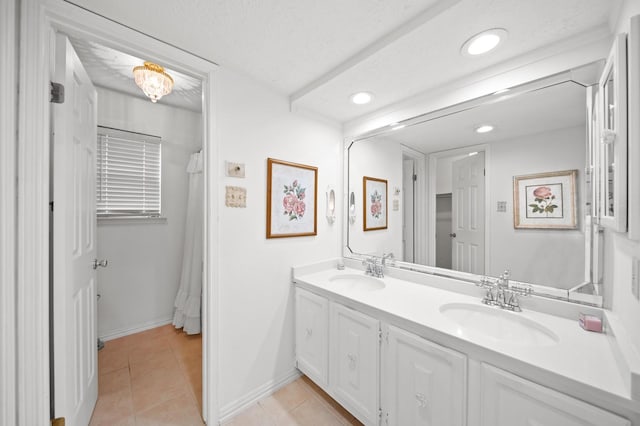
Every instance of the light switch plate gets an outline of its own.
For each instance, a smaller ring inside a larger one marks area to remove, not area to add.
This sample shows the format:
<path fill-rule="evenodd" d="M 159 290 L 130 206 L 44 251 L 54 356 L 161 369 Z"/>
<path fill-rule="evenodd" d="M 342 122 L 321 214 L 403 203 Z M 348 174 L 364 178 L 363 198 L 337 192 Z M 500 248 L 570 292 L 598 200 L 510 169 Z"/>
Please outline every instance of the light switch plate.
<path fill-rule="evenodd" d="M 246 188 L 233 186 L 226 186 L 225 204 L 227 207 L 246 208 Z"/>
<path fill-rule="evenodd" d="M 245 176 L 245 164 L 243 163 L 226 162 L 226 176 L 231 177 L 244 178 Z"/>
<path fill-rule="evenodd" d="M 505 201 L 498 201 L 497 204 L 497 212 L 506 212 L 507 210 L 507 202 Z"/>
<path fill-rule="evenodd" d="M 393 201 L 393 211 L 398 211 L 399 209 L 399 200 L 395 199 Z"/>

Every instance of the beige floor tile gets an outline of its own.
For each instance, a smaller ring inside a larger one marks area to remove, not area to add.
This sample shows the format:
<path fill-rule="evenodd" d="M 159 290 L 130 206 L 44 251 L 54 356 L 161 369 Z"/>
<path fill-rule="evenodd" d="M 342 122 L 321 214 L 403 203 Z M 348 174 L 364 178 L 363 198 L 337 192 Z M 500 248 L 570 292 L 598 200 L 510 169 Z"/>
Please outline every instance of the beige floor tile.
<path fill-rule="evenodd" d="M 93 426 L 102 425 L 123 424 L 127 424 L 126 421 L 133 416 L 132 399 L 131 391 L 127 388 L 109 393 L 104 395 L 100 395 L 93 413 L 90 424 Z"/>
<path fill-rule="evenodd" d="M 280 417 L 284 414 L 291 411 L 300 405 L 309 398 L 311 397 L 304 385 L 298 382 L 299 379 L 283 387 L 271 395 L 258 402 L 271 417 L 276 418 Z"/>
<path fill-rule="evenodd" d="M 310 398 L 296 408 L 290 413 L 300 426 L 344 426 L 343 422 L 323 404 L 317 398 Z"/>
<path fill-rule="evenodd" d="M 106 374 L 100 374 L 98 378 L 98 393 L 100 396 L 123 390 L 130 389 L 130 381 L 129 368 L 125 367 L 120 369 L 105 373 Z"/>
<path fill-rule="evenodd" d="M 98 352 L 98 368 L 100 376 L 120 369 L 128 367 L 128 350 L 124 347 L 106 345 L 111 342 L 107 342 L 104 349 Z"/>
<path fill-rule="evenodd" d="M 178 426 L 200 426 L 204 424 L 200 415 L 200 412 L 191 395 L 185 393 L 161 404 L 136 414 L 136 425 L 139 426 L 173 425 Z"/>
<path fill-rule="evenodd" d="M 166 349 L 158 351 L 154 350 L 144 355 L 138 353 L 137 358 L 130 356 L 130 372 L 132 379 L 160 370 L 173 370 L 179 368 L 178 362 L 173 353 L 168 347 Z"/>
<path fill-rule="evenodd" d="M 259 404 L 254 404 L 222 425 L 227 426 L 277 426 L 272 419 Z"/>
<path fill-rule="evenodd" d="M 183 374 L 178 368 L 170 370 L 164 370 L 154 371 L 146 375 L 135 378 L 132 378 L 132 391 L 134 411 L 137 413 L 159 405 L 191 391 Z"/>

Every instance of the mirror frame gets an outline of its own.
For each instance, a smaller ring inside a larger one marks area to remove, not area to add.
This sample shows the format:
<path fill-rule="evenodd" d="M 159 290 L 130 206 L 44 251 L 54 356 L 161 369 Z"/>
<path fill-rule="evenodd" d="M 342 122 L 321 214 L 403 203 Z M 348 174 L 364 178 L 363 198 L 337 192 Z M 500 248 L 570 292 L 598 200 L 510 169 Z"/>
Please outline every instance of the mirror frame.
<path fill-rule="evenodd" d="M 508 92 L 499 91 L 425 113 L 385 126 L 374 129 L 344 141 L 344 189 L 345 199 L 351 192 L 349 185 L 350 149 L 353 144 L 373 137 L 388 134 L 396 125 L 410 126 L 467 110 L 501 101 L 521 94 L 566 82 L 574 82 L 587 88 L 591 85 L 597 85 L 599 81 L 593 81 L 588 85 L 573 79 L 574 71 L 568 70 L 508 88 Z M 593 210 L 590 215 L 583 214 L 582 218 L 591 217 L 590 223 L 584 225 L 585 244 L 590 243 L 589 249 L 585 249 L 585 255 L 590 254 L 587 263 L 591 273 L 593 287 L 598 294 L 586 294 L 575 291 L 576 287 L 569 289 L 558 289 L 533 283 L 515 281 L 524 284 L 530 284 L 533 290 L 533 295 L 558 300 L 598 307 L 603 307 L 603 292 L 601 288 L 602 260 L 602 232 L 598 224 L 597 211 Z M 423 273 L 462 281 L 475 284 L 479 282 L 482 276 L 475 274 L 396 260 L 388 267 Z M 351 249 L 349 242 L 349 230 L 352 220 L 343 220 L 343 257 L 363 261 L 370 253 L 360 253 Z M 418 185 L 427 190 L 427 182 L 426 173 L 419 173 Z M 600 60 L 580 67 L 601 67 L 604 61 Z M 427 211 L 423 211 L 425 217 L 423 226 L 427 226 Z M 350 218 L 348 207 L 345 211 L 345 218 Z M 585 150 L 590 149 L 585 135 Z M 587 110 L 586 94 L 585 96 L 585 115 Z M 586 185 L 586 178 L 580 183 Z M 424 177 L 420 186 L 420 177 Z M 586 128 L 590 127 L 587 119 Z M 592 194 L 595 200 L 596 194 Z M 429 209 L 425 205 L 424 210 Z"/>

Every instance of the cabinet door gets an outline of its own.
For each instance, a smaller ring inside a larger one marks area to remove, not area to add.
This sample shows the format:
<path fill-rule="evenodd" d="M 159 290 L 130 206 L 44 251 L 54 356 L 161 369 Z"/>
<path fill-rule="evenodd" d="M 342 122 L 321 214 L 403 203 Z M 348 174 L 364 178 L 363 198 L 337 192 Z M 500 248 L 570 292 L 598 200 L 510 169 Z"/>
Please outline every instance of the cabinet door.
<path fill-rule="evenodd" d="M 466 413 L 466 380 L 467 372 L 465 355 L 430 342 L 413 334 L 389 325 L 384 344 L 383 359 L 383 412 L 389 426 L 413 425 L 418 426 L 437 425 L 460 426 L 465 425 Z"/>
<path fill-rule="evenodd" d="M 482 391 L 481 396 L 481 426 L 526 426 L 530 425 L 539 426 L 631 426 L 628 420 L 561 393 L 539 385 L 483 363 L 481 370 Z"/>
<path fill-rule="evenodd" d="M 600 187 L 599 194 L 600 220 L 602 225 L 619 232 L 625 232 L 627 228 L 627 85 L 626 37 L 623 33 L 616 37 L 599 82 L 599 97 L 601 105 L 601 146 L 599 151 L 598 168 Z"/>
<path fill-rule="evenodd" d="M 373 318 L 338 304 L 331 303 L 330 374 L 330 388 L 334 397 L 354 416 L 367 425 L 377 425 L 379 420 L 379 321 Z"/>
<path fill-rule="evenodd" d="M 326 387 L 328 383 L 328 329 L 329 319 L 327 299 L 302 289 L 296 287 L 295 291 L 296 303 L 296 357 L 298 368 L 320 386 Z"/>

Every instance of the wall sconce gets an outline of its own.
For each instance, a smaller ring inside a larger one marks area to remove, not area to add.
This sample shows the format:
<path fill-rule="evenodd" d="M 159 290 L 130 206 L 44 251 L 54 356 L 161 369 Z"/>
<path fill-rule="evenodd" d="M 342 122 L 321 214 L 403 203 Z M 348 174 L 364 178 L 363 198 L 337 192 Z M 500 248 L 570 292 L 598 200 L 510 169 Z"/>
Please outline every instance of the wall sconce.
<path fill-rule="evenodd" d="M 355 193 L 351 191 L 349 198 L 349 220 L 351 224 L 354 224 L 356 220 L 356 210 Z"/>
<path fill-rule="evenodd" d="M 335 220 L 335 193 L 334 189 L 329 186 L 326 193 L 326 217 L 329 224 L 333 224 Z"/>

